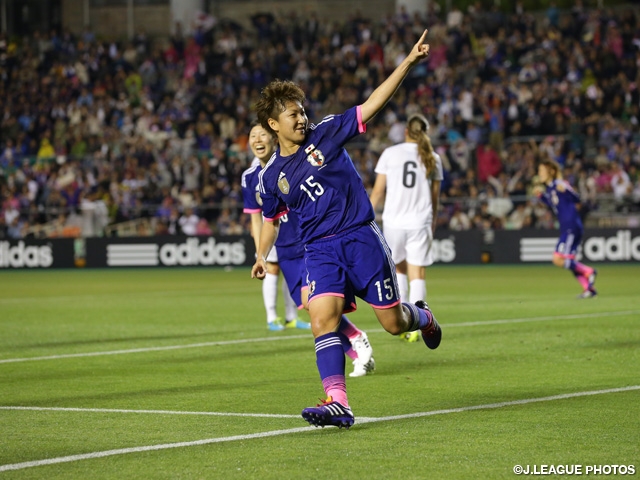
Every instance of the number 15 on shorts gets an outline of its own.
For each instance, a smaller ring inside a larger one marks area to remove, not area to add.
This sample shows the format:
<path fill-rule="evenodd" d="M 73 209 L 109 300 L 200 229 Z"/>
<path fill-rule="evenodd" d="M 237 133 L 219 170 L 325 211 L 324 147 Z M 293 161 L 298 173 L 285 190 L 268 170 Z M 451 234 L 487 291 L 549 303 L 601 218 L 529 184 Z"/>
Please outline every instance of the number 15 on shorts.
<path fill-rule="evenodd" d="M 383 300 L 383 288 L 384 290 L 384 298 L 387 300 L 391 300 L 394 296 L 392 283 L 391 278 L 385 278 L 382 285 L 380 281 L 374 282 L 377 289 L 379 300 L 381 303 Z"/>

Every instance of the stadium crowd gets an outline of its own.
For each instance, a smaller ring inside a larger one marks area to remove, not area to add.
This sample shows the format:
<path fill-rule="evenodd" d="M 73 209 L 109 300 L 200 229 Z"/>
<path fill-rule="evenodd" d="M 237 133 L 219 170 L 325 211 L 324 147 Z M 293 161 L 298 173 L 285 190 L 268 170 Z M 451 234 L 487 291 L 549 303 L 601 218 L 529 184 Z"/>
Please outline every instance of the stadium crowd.
<path fill-rule="evenodd" d="M 552 215 L 530 197 L 538 160 L 548 156 L 559 162 L 584 201 L 584 213 L 598 208 L 597 199 L 606 194 L 621 212 L 640 208 L 640 26 L 637 9 L 585 9 L 579 0 L 570 11 L 526 12 L 517 1 L 513 11 L 484 10 L 480 2 L 464 13 L 455 7 L 447 13 L 433 9 L 424 16 L 401 13 L 375 20 L 356 15 L 344 22 L 324 24 L 315 16 L 261 14 L 252 17 L 253 28 L 247 29 L 229 21 L 197 26 L 193 34 L 152 40 L 142 30 L 129 42 L 98 38 L 91 32 L 37 32 L 28 38 L 10 39 L 0 35 L 0 238 L 22 238 L 33 234 L 40 225 L 58 225 L 49 233 L 56 236 L 69 224 L 84 236 L 102 235 L 108 225 L 144 218 L 152 220 L 139 234 L 232 234 L 248 232 L 248 217 L 242 214 L 241 173 L 252 161 L 247 144 L 252 108 L 262 87 L 273 78 L 292 79 L 308 91 L 307 114 L 312 121 L 360 103 L 400 61 L 428 24 L 431 50 L 427 61 L 415 68 L 382 114 L 369 127 L 369 131 L 347 147 L 367 187 L 373 186 L 375 162 L 383 149 L 404 139 L 404 120 L 412 113 L 422 112 L 431 122 L 430 135 L 446 166 L 438 227 L 451 229 L 554 228 Z"/>

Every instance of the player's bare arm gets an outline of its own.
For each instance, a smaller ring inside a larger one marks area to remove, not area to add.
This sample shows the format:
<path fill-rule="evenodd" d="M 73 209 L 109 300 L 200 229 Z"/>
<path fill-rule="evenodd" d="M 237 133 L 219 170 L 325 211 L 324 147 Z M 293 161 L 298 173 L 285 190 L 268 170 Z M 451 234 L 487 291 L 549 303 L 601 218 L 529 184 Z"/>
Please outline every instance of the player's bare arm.
<path fill-rule="evenodd" d="M 381 202 L 385 193 L 386 185 L 386 175 L 382 174 L 378 174 L 375 181 L 370 197 L 370 200 L 375 211 Z"/>
<path fill-rule="evenodd" d="M 261 213 L 251 213 L 251 234 L 255 244 L 256 252 L 259 250 L 259 241 L 262 228 L 263 224 L 263 218 Z"/>
<path fill-rule="evenodd" d="M 433 180 L 431 183 L 431 195 L 433 216 L 432 221 L 432 233 L 435 233 L 437 222 L 439 203 L 439 199 L 441 187 L 441 181 L 437 180 Z"/>
<path fill-rule="evenodd" d="M 261 280 L 265 278 L 267 271 L 267 264 L 266 259 L 269 253 L 276 241 L 279 229 L 279 220 L 275 220 L 273 221 L 265 221 L 261 230 L 257 253 L 257 259 L 251 270 L 251 277 L 256 278 Z"/>
<path fill-rule="evenodd" d="M 424 30 L 423 34 L 407 56 L 401 63 L 381 85 L 376 88 L 365 102 L 361 106 L 362 123 L 366 123 L 374 117 L 384 106 L 394 94 L 399 86 L 412 68 L 419 62 L 428 56 L 429 50 L 429 45 L 424 43 L 429 30 Z"/>

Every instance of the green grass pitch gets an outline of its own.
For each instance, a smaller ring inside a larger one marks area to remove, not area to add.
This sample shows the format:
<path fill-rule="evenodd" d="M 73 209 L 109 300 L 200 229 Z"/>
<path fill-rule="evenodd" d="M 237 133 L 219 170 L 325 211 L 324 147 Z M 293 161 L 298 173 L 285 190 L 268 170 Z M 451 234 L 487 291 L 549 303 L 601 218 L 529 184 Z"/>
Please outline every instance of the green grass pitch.
<path fill-rule="evenodd" d="M 550 266 L 439 266 L 428 269 L 428 301 L 444 329 L 441 348 L 432 352 L 420 343 L 408 344 L 382 331 L 369 306 L 362 302 L 350 318 L 369 333 L 377 368 L 373 375 L 346 380 L 356 423 L 350 430 L 310 428 L 300 417 L 300 411 L 324 396 L 317 371 L 311 333 L 303 331 L 267 332 L 259 282 L 250 279 L 249 270 L 195 269 L 48 271 L 0 271 L 0 478 L 93 479 L 319 479 L 442 479 L 513 478 L 516 465 L 593 465 L 632 465 L 640 476 L 640 266 L 611 264 L 599 266 L 598 298 L 578 301 L 579 286 L 568 272 Z"/>

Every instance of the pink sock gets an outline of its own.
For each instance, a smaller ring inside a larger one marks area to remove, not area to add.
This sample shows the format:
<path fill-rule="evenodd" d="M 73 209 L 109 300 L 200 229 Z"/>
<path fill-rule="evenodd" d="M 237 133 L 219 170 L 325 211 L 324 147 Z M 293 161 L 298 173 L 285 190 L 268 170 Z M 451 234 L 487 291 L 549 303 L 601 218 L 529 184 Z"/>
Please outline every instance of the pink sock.
<path fill-rule="evenodd" d="M 345 335 L 351 340 L 358 336 L 362 333 L 353 323 L 351 323 L 345 315 L 342 315 L 340 323 L 339 322 L 338 332 Z"/>
<path fill-rule="evenodd" d="M 349 349 L 345 351 L 345 354 L 352 360 L 356 360 L 354 359 L 358 358 L 358 354 L 352 349 L 354 348 L 349 348 Z"/>
<path fill-rule="evenodd" d="M 348 408 L 348 401 L 347 397 L 345 377 L 344 376 L 334 375 L 323 380 L 323 386 L 327 397 L 331 397 L 333 401 L 335 401 Z"/>
<path fill-rule="evenodd" d="M 589 282 L 587 277 L 580 275 L 581 276 L 576 276 L 576 278 L 583 288 L 583 290 L 587 290 L 589 286 Z"/>
<path fill-rule="evenodd" d="M 579 262 L 575 261 L 575 272 L 580 275 L 587 277 L 593 273 L 593 269 Z"/>

